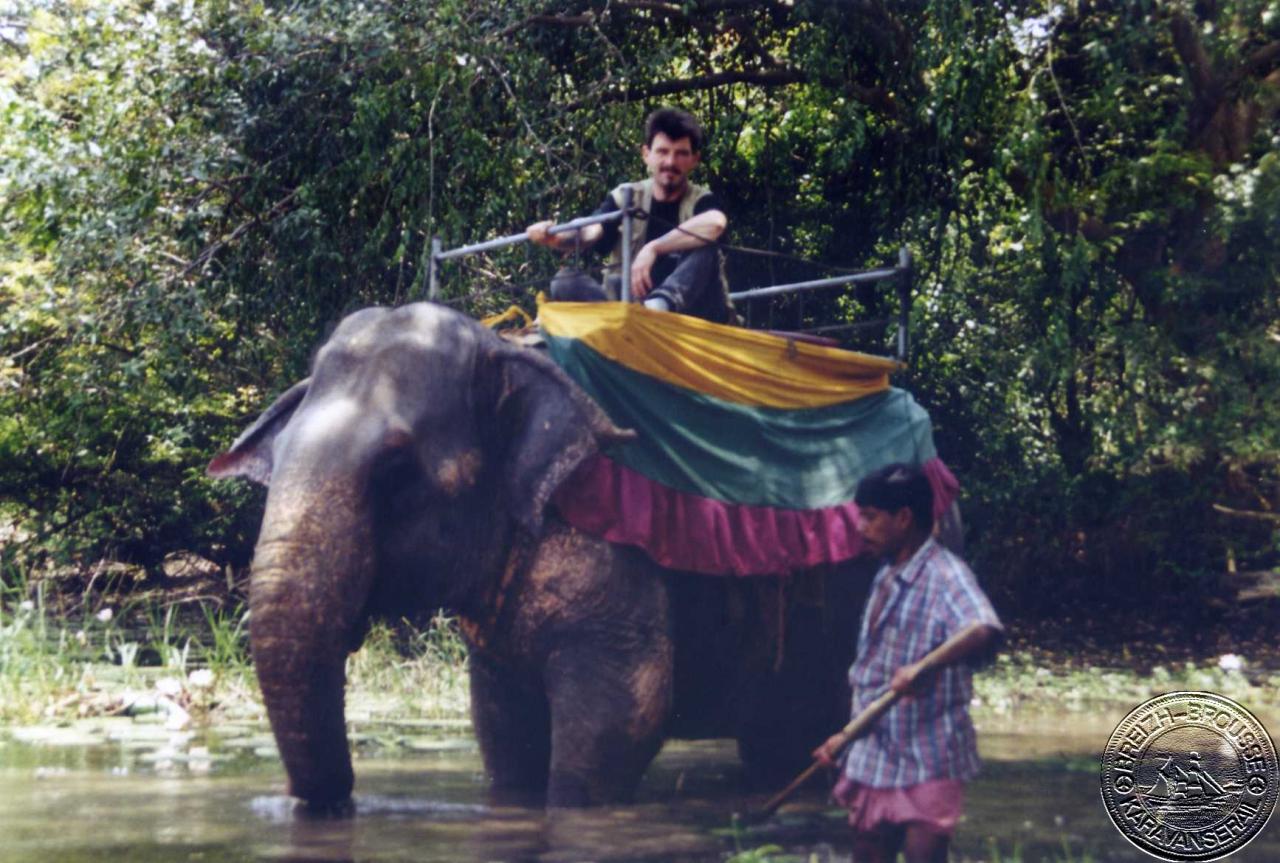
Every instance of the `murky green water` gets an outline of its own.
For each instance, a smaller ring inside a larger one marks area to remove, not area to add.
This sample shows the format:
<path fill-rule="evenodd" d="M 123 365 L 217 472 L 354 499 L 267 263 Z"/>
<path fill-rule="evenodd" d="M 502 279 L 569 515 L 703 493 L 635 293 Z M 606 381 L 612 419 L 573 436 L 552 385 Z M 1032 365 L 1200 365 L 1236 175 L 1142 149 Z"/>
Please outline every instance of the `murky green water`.
<path fill-rule="evenodd" d="M 357 764 L 357 815 L 345 820 L 316 820 L 296 816 L 292 802 L 281 795 L 284 776 L 263 729 L 221 729 L 221 733 L 194 737 L 143 724 L 102 744 L 102 729 L 88 724 L 61 730 L 59 740 L 30 735 L 25 743 L 8 736 L 0 746 L 0 860 L 16 863 L 91 861 L 411 861 L 717 861 L 737 851 L 774 843 L 799 860 L 846 861 L 850 852 L 841 813 L 827 806 L 818 792 L 803 796 L 765 824 L 734 833 L 730 815 L 751 810 L 767 795 L 743 792 L 731 742 L 669 744 L 649 772 L 635 806 L 547 816 L 541 810 L 488 807 L 476 749 L 464 738 L 442 738 L 400 728 L 381 732 L 382 745 L 361 750 Z M 1012 718 L 981 723 L 980 740 L 987 768 L 969 789 L 966 818 L 954 839 L 953 861 L 1149 861 L 1120 838 L 1101 809 L 1096 758 L 1116 719 L 1073 715 Z M 1229 859 L 1253 863 L 1280 860 L 1280 829 L 1273 823 L 1252 845 Z"/>

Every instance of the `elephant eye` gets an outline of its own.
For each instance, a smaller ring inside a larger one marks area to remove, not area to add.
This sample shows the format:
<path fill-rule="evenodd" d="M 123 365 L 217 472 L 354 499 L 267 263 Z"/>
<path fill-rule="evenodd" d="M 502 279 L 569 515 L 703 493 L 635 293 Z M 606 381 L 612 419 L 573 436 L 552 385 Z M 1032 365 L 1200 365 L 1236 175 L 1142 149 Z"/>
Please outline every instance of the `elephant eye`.
<path fill-rule="evenodd" d="M 375 466 L 373 473 L 373 493 L 381 500 L 393 507 L 409 504 L 413 495 L 425 493 L 425 485 L 423 473 L 413 451 L 401 448 L 395 448 L 384 453 Z"/>

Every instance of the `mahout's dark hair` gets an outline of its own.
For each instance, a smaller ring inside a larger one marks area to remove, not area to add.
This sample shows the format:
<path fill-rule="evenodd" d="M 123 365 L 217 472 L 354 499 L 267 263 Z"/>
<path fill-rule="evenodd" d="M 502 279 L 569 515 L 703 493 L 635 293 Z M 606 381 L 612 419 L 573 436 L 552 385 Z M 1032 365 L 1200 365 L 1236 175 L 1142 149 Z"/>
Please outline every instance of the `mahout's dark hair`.
<path fill-rule="evenodd" d="M 692 151 L 696 154 L 702 151 L 705 138 L 704 131 L 697 119 L 687 112 L 676 108 L 664 107 L 651 112 L 645 120 L 645 146 L 651 146 L 654 138 L 660 131 L 673 141 L 678 141 L 683 138 L 689 138 Z"/>
<path fill-rule="evenodd" d="M 910 510 L 917 525 L 927 532 L 931 532 L 933 525 L 933 490 L 927 478 L 920 469 L 903 463 L 895 463 L 880 468 L 864 477 L 858 484 L 855 495 L 855 502 L 860 506 L 867 506 L 893 513 L 905 508 Z"/>

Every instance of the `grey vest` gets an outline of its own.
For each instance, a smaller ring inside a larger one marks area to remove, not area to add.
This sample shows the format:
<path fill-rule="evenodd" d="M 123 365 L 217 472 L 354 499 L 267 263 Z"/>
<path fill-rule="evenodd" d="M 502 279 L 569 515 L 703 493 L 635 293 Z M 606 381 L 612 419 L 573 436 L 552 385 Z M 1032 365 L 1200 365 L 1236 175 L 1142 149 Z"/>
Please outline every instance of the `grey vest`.
<path fill-rule="evenodd" d="M 632 190 L 632 205 L 637 208 L 640 218 L 647 218 L 652 209 L 654 181 L 651 177 L 641 181 L 621 184 L 611 191 L 610 196 L 620 209 L 623 205 L 623 190 L 629 186 Z M 697 202 L 711 192 L 708 188 L 688 182 L 685 194 L 678 204 L 678 224 L 682 224 L 692 218 Z M 619 273 L 622 260 L 622 234 L 619 230 L 618 238 L 609 256 L 609 272 Z M 633 229 L 631 255 L 633 260 L 645 243 L 650 239 L 647 229 Z M 718 252 L 720 283 L 728 304 L 729 291 L 723 253 Z M 611 299 L 619 299 L 611 290 Z M 607 287 L 611 280 L 606 280 Z"/>

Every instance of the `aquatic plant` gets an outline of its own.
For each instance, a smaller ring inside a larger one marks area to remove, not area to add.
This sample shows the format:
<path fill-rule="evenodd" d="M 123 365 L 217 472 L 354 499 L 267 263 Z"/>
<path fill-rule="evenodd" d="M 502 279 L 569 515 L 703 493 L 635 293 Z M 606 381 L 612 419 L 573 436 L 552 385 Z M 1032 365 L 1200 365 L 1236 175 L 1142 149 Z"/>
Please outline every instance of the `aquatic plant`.
<path fill-rule="evenodd" d="M 438 614 L 425 626 L 420 628 L 403 620 L 397 627 L 376 623 L 370 630 L 361 649 L 348 659 L 348 717 L 366 720 L 381 718 L 463 719 L 469 715 L 469 682 L 466 663 L 466 651 L 454 619 Z"/>
<path fill-rule="evenodd" d="M 218 672 L 247 671 L 251 663 L 248 649 L 247 630 L 250 614 L 247 605 L 238 605 L 230 610 L 212 608 L 206 605 L 201 605 L 209 636 L 203 655 L 206 666 Z"/>
<path fill-rule="evenodd" d="M 783 849 L 777 845 L 770 844 L 747 850 L 739 850 L 726 859 L 725 863 L 781 863 L 783 858 L 776 856 L 782 853 Z M 787 860 L 798 859 L 793 856 L 788 856 Z"/>
<path fill-rule="evenodd" d="M 967 856 L 962 858 L 963 863 L 1033 863 L 1025 857 L 1020 842 L 1014 840 L 1011 850 L 1006 853 L 1001 851 L 999 843 L 995 837 L 988 837 L 986 856 L 975 861 Z M 1037 863 L 1094 863 L 1094 858 L 1086 851 L 1082 851 L 1079 857 L 1073 854 L 1069 837 L 1062 836 L 1061 854 L 1056 853 L 1051 857 L 1040 857 Z"/>

